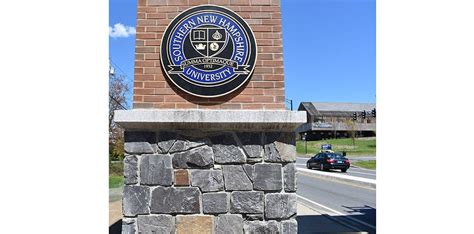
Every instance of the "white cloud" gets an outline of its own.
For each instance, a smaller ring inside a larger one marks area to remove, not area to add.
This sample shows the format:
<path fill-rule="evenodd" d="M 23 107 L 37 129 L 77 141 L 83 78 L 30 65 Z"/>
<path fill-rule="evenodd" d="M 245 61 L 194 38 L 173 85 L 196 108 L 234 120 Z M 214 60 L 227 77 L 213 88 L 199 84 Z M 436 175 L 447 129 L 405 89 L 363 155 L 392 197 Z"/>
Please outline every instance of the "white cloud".
<path fill-rule="evenodd" d="M 113 28 L 109 26 L 109 36 L 113 38 L 126 37 L 132 36 L 136 34 L 136 30 L 135 28 L 130 26 L 126 26 L 120 23 L 118 23 L 114 25 Z"/>

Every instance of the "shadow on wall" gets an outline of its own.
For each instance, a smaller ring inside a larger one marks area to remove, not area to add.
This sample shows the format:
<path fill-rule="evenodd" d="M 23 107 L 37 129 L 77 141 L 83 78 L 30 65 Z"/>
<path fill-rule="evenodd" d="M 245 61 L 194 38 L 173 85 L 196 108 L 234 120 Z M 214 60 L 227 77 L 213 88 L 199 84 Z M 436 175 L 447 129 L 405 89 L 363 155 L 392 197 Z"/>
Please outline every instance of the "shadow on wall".
<path fill-rule="evenodd" d="M 367 226 L 351 221 L 348 217 L 354 218 L 366 222 L 375 223 L 376 215 L 376 209 L 368 206 L 360 207 L 351 207 L 343 206 L 351 211 L 348 213 L 359 213 L 343 216 L 314 215 L 297 216 L 298 226 L 298 233 L 303 234 L 344 233 L 344 234 L 357 233 L 364 233 L 375 234 L 376 230 Z M 122 221 L 121 219 L 109 226 L 109 234 L 120 234 L 122 230 Z"/>
<path fill-rule="evenodd" d="M 120 219 L 113 224 L 109 226 L 109 234 L 121 234 L 122 228 L 122 220 Z"/>

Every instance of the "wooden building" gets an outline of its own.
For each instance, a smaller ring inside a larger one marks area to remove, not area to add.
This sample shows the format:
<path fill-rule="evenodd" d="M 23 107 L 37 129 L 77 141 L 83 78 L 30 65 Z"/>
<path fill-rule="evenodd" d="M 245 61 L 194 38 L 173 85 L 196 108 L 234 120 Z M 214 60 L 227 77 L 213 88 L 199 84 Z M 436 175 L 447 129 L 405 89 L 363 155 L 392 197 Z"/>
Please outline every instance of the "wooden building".
<path fill-rule="evenodd" d="M 307 123 L 302 125 L 296 130 L 300 135 L 301 138 L 306 132 L 306 140 L 316 140 L 332 138 L 343 138 L 350 137 L 350 133 L 354 132 L 357 137 L 368 137 L 376 135 L 376 130 L 375 103 L 348 103 L 326 102 L 301 102 L 298 108 L 299 111 L 306 111 L 307 115 Z"/>

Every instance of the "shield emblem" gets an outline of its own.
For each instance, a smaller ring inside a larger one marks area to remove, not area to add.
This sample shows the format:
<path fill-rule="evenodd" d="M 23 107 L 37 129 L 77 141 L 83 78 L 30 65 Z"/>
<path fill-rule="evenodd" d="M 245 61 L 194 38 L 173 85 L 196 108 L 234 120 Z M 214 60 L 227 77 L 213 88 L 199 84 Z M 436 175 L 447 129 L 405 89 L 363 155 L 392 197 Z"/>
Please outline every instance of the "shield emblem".
<path fill-rule="evenodd" d="M 202 55 L 206 57 L 210 57 L 214 56 L 218 54 L 225 48 L 227 40 L 227 35 L 225 29 L 215 28 L 201 27 L 203 28 L 199 28 L 191 29 L 190 34 L 190 39 L 194 49 Z"/>

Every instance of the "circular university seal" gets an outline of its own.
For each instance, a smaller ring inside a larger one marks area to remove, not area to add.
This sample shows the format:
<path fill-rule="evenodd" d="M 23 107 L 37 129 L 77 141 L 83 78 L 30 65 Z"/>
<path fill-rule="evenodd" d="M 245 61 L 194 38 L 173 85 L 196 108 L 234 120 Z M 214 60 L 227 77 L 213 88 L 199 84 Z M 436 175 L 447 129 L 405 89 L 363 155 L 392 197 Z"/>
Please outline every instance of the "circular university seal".
<path fill-rule="evenodd" d="M 162 67 L 170 80 L 183 91 L 196 96 L 209 98 L 222 96 L 231 93 L 240 87 L 250 78 L 255 66 L 257 51 L 255 38 L 250 28 L 242 18 L 229 9 L 213 5 L 203 5 L 188 9 L 177 16 L 169 25 L 163 35 L 160 54 Z"/>

